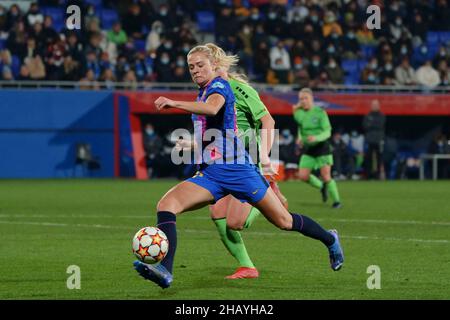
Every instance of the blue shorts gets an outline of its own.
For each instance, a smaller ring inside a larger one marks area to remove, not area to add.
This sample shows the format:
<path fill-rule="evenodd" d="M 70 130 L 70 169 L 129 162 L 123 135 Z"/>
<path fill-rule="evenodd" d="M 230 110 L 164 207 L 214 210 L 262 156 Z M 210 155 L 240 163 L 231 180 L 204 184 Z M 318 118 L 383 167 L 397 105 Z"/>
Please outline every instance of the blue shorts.
<path fill-rule="evenodd" d="M 208 190 L 214 197 L 215 202 L 230 194 L 242 202 L 257 203 L 264 197 L 269 186 L 269 184 L 265 178 L 259 173 L 259 169 L 255 165 L 239 164 L 213 164 L 199 171 L 192 177 L 187 180 L 200 186 Z"/>

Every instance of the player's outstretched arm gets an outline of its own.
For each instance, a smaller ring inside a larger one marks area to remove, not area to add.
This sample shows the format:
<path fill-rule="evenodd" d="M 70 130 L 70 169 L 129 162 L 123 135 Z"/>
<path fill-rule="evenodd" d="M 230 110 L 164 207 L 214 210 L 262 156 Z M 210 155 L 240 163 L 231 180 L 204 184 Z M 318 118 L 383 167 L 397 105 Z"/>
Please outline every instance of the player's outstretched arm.
<path fill-rule="evenodd" d="M 205 102 L 198 102 L 178 101 L 172 100 L 165 97 L 160 97 L 155 100 L 155 105 L 158 110 L 161 110 L 169 108 L 175 108 L 199 115 L 207 115 L 212 116 L 216 115 L 225 103 L 225 99 L 222 95 L 218 94 L 211 94 Z"/>

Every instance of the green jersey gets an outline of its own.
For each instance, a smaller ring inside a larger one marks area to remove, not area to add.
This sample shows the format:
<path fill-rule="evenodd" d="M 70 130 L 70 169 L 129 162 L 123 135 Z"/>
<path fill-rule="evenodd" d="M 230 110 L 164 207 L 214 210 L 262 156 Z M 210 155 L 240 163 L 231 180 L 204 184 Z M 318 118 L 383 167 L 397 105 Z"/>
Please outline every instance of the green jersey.
<path fill-rule="evenodd" d="M 230 78 L 228 81 L 231 87 L 236 100 L 235 102 L 237 117 L 237 125 L 240 135 L 245 134 L 249 129 L 254 129 L 259 138 L 259 131 L 261 124 L 260 119 L 264 116 L 269 113 L 266 107 L 261 100 L 257 92 L 249 85 L 239 81 Z"/>
<path fill-rule="evenodd" d="M 317 106 L 313 106 L 310 110 L 307 111 L 300 108 L 294 112 L 294 118 L 298 125 L 298 136 L 305 148 L 305 153 L 314 156 L 318 156 L 328 154 L 331 152 L 328 141 L 331 135 L 331 125 L 326 111 Z M 307 137 L 309 136 L 315 136 L 315 142 L 308 142 Z"/>

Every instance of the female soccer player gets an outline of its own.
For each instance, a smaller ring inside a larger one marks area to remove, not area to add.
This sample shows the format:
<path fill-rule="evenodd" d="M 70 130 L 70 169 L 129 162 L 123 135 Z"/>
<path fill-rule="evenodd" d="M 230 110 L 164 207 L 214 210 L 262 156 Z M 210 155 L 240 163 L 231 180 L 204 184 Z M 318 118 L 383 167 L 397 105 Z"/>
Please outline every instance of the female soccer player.
<path fill-rule="evenodd" d="M 299 165 L 299 173 L 300 179 L 321 190 L 323 202 L 326 202 L 329 193 L 333 201 L 332 208 L 341 208 L 340 198 L 336 182 L 331 176 L 331 167 L 333 164 L 333 158 L 329 139 L 331 135 L 331 126 L 326 111 L 319 107 L 314 105 L 313 94 L 312 90 L 308 88 L 304 88 L 299 91 L 299 102 L 294 107 L 294 118 L 298 125 L 298 134 L 297 143 L 302 147 L 303 151 Z M 323 182 L 310 172 L 319 169 Z"/>
<path fill-rule="evenodd" d="M 274 192 L 287 209 L 287 200 L 282 194 L 274 178 L 275 172 L 272 167 L 269 156 L 273 142 L 275 122 L 256 91 L 248 84 L 244 75 L 228 72 L 231 67 L 237 65 L 238 60 L 237 56 L 226 54 L 223 49 L 212 43 L 208 43 L 204 45 L 210 49 L 216 66 L 216 73 L 229 82 L 235 98 L 238 134 L 245 146 L 250 148 L 249 144 L 255 144 L 257 153 L 252 155 L 261 172 L 265 174 Z M 210 207 L 211 215 L 223 243 L 232 256 L 239 262 L 239 268 L 231 275 L 225 278 L 229 279 L 257 278 L 259 274 L 248 254 L 239 230 L 250 227 L 256 217 L 260 214 L 259 210 L 247 203 L 240 201 L 229 194 Z"/>
<path fill-rule="evenodd" d="M 176 226 L 176 216 L 184 212 L 195 210 L 218 201 L 229 194 L 258 208 L 269 221 L 282 230 L 299 232 L 306 236 L 319 240 L 328 248 L 331 268 L 336 271 L 342 267 L 344 259 L 336 230 L 325 231 L 319 224 L 306 216 L 294 213 L 289 213 L 280 202 L 272 189 L 268 187 L 268 182 L 259 172 L 242 146 L 240 141 L 235 133 L 236 125 L 236 118 L 234 106 L 235 98 L 228 82 L 216 74 L 216 65 L 212 55 L 211 49 L 205 46 L 196 46 L 187 54 L 187 61 L 192 79 L 199 86 L 199 94 L 196 102 L 175 101 L 162 96 L 155 100 L 155 105 L 158 110 L 169 108 L 176 108 L 190 112 L 194 117 L 202 122 L 204 131 L 202 144 L 202 163 L 198 172 L 192 177 L 180 183 L 168 191 L 157 204 L 157 226 L 167 235 L 169 242 L 169 249 L 167 254 L 160 264 L 154 265 L 145 264 L 139 261 L 134 262 L 135 268 L 142 277 L 156 283 L 163 288 L 169 287 L 173 280 L 172 272 L 177 243 Z M 211 129 L 214 129 L 213 134 L 218 132 L 222 135 L 211 139 Z"/>

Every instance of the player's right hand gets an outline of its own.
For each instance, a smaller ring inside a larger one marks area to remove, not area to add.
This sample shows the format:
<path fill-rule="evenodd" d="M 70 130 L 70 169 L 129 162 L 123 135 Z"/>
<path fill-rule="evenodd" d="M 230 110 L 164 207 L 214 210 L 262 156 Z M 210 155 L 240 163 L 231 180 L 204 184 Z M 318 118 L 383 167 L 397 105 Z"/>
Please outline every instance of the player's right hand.
<path fill-rule="evenodd" d="M 165 108 L 169 108 L 174 106 L 175 104 L 176 103 L 172 100 L 162 96 L 159 96 L 155 101 L 155 106 L 159 111 Z"/>

